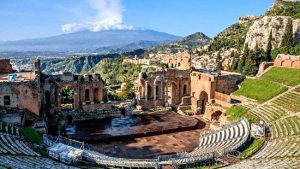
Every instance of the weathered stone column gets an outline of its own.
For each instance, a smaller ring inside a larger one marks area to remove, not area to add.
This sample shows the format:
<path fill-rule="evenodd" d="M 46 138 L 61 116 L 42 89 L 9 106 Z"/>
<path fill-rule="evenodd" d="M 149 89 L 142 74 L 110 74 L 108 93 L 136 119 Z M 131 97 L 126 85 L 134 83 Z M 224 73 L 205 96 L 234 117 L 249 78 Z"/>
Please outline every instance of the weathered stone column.
<path fill-rule="evenodd" d="M 148 81 L 145 81 L 145 94 L 144 92 L 145 96 L 145 99 L 147 102 L 148 98 Z"/>
<path fill-rule="evenodd" d="M 165 83 L 165 92 L 164 103 L 167 104 L 168 98 L 168 81 L 167 80 L 163 83 Z"/>
<path fill-rule="evenodd" d="M 163 83 L 164 84 L 163 81 L 164 80 L 161 80 L 160 87 L 160 99 L 163 100 L 163 85 L 164 87 Z"/>
<path fill-rule="evenodd" d="M 152 88 L 154 88 L 153 92 L 155 92 L 153 94 L 154 98 L 153 98 L 155 102 L 156 100 L 156 90 L 157 80 L 155 78 L 154 83 L 154 87 Z"/>

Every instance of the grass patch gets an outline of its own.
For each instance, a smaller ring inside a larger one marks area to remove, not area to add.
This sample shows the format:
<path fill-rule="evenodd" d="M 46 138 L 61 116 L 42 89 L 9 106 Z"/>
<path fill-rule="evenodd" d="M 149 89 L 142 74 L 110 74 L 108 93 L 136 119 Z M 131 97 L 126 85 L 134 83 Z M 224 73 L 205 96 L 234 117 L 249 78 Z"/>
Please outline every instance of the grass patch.
<path fill-rule="evenodd" d="M 215 164 L 208 165 L 204 165 L 204 164 L 197 167 L 190 167 L 187 169 L 215 169 L 220 168 L 224 166 L 224 164 L 220 163 L 213 163 Z"/>
<path fill-rule="evenodd" d="M 41 144 L 42 142 L 42 138 L 40 134 L 35 130 L 29 127 L 23 127 L 25 128 L 21 128 L 21 132 L 22 132 L 26 140 L 26 141 L 38 144 Z"/>
<path fill-rule="evenodd" d="M 259 80 L 247 79 L 245 79 L 240 85 L 242 86 L 233 94 L 240 96 L 245 96 L 245 97 L 257 100 L 260 104 L 282 93 L 288 89 L 286 86 L 295 86 L 299 84 L 300 84 L 300 69 L 287 68 L 277 67 L 273 67 L 273 68 L 263 75 Z"/>
<path fill-rule="evenodd" d="M 286 68 L 277 67 L 273 67 L 273 68 L 262 76 L 262 79 L 269 81 L 280 83 L 281 83 L 288 86 L 295 86 L 299 84 L 300 84 L 300 69 Z"/>
<path fill-rule="evenodd" d="M 239 85 L 241 85 L 240 89 L 233 93 L 239 96 L 245 96 L 245 97 L 257 100 L 260 103 L 262 103 L 270 99 L 287 90 L 288 88 L 276 83 L 266 80 L 261 80 L 263 79 L 257 80 L 250 79 L 246 79 Z"/>
<path fill-rule="evenodd" d="M 258 139 L 254 139 L 254 141 L 242 152 L 241 153 L 239 156 L 240 159 L 244 159 L 250 156 L 256 152 L 263 146 L 265 139 L 266 138 L 256 138 Z"/>
<path fill-rule="evenodd" d="M 253 121 L 258 121 L 258 119 L 247 111 L 247 110 L 241 107 L 235 106 L 233 106 L 231 107 L 225 111 L 225 114 L 229 120 L 230 121 L 235 121 L 239 120 L 244 117 L 247 118 L 250 123 L 255 122 Z"/>

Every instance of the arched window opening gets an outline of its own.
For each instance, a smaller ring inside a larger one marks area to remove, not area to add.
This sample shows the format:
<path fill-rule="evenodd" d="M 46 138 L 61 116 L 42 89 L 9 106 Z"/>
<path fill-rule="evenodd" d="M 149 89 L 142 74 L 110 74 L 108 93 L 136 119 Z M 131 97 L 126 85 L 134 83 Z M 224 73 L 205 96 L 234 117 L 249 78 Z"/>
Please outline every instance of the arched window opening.
<path fill-rule="evenodd" d="M 11 101 L 10 96 L 4 96 L 4 105 L 7 106 L 11 105 Z"/>
<path fill-rule="evenodd" d="M 99 97 L 99 90 L 100 89 L 96 88 L 94 90 L 94 102 L 99 103 L 100 102 Z"/>
<path fill-rule="evenodd" d="M 88 102 L 90 101 L 90 93 L 89 89 L 86 89 L 85 92 L 85 101 Z"/>

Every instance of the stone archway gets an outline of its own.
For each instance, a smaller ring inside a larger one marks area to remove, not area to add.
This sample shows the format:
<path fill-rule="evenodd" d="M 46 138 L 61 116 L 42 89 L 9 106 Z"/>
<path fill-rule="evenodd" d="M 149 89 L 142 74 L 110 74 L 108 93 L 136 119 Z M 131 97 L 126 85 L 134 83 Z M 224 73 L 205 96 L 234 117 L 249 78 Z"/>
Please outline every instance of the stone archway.
<path fill-rule="evenodd" d="M 90 102 L 90 91 L 91 90 L 87 89 L 85 91 L 85 102 Z"/>
<path fill-rule="evenodd" d="M 50 112 L 51 106 L 51 95 L 49 91 L 46 91 L 45 94 L 45 110 L 47 112 L 45 112 L 47 116 Z"/>
<path fill-rule="evenodd" d="M 204 91 L 203 90 L 200 94 L 199 99 L 197 102 L 197 110 L 199 114 L 203 114 L 205 113 L 206 105 L 208 101 L 208 94 Z"/>
<path fill-rule="evenodd" d="M 153 98 L 152 97 L 152 89 L 151 85 L 148 85 L 147 88 L 147 94 L 149 99 Z"/>
<path fill-rule="evenodd" d="M 96 88 L 94 90 L 94 96 L 93 101 L 96 103 L 100 103 L 99 94 L 99 90 L 100 89 Z"/>
<path fill-rule="evenodd" d="M 139 95 L 136 95 L 140 97 L 137 99 L 141 99 L 144 98 L 143 89 L 143 88 L 144 87 L 140 86 L 138 87 Z"/>
<path fill-rule="evenodd" d="M 168 90 L 170 94 L 169 97 L 169 104 L 172 105 L 176 104 L 177 100 L 178 93 L 177 92 L 177 85 L 173 80 L 171 83 L 170 81 L 170 85 Z"/>
<path fill-rule="evenodd" d="M 67 86 L 65 86 L 60 89 L 60 93 L 61 107 L 63 109 L 74 109 L 74 100 L 75 88 L 74 90 L 73 86 L 65 85 Z"/>
<path fill-rule="evenodd" d="M 187 95 L 187 86 L 188 85 L 184 84 L 183 89 L 183 94 L 184 96 Z"/>

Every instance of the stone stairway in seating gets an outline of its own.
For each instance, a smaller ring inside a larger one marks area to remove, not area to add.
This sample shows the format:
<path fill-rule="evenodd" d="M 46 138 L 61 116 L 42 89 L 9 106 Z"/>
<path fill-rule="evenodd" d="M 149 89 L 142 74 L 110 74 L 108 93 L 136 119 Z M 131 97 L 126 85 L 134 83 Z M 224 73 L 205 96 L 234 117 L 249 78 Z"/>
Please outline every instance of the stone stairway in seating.
<path fill-rule="evenodd" d="M 292 89 L 291 89 L 284 93 L 256 107 L 257 108 L 250 109 L 250 112 L 254 114 L 259 117 L 267 123 L 269 124 L 274 121 L 289 115 L 292 116 L 300 112 L 300 94 L 299 90 L 300 87 L 296 87 Z"/>
<path fill-rule="evenodd" d="M 0 155 L 0 169 L 4 168 L 26 169 L 72 169 L 74 168 L 75 169 L 75 167 L 71 167 L 54 161 L 49 159 L 40 157 L 20 156 L 4 155 Z"/>
<path fill-rule="evenodd" d="M 238 106 L 242 107 L 247 110 L 250 110 L 258 106 L 259 104 L 257 102 L 248 100 L 244 102 L 238 105 Z"/>
<path fill-rule="evenodd" d="M 262 104 L 253 109 L 248 111 L 259 117 L 266 122 L 270 129 L 270 138 L 266 142 L 263 148 L 249 159 L 241 161 L 241 162 L 225 168 L 242 168 L 240 169 L 249 168 L 300 168 L 300 101 L 300 85 L 297 86 Z"/>

